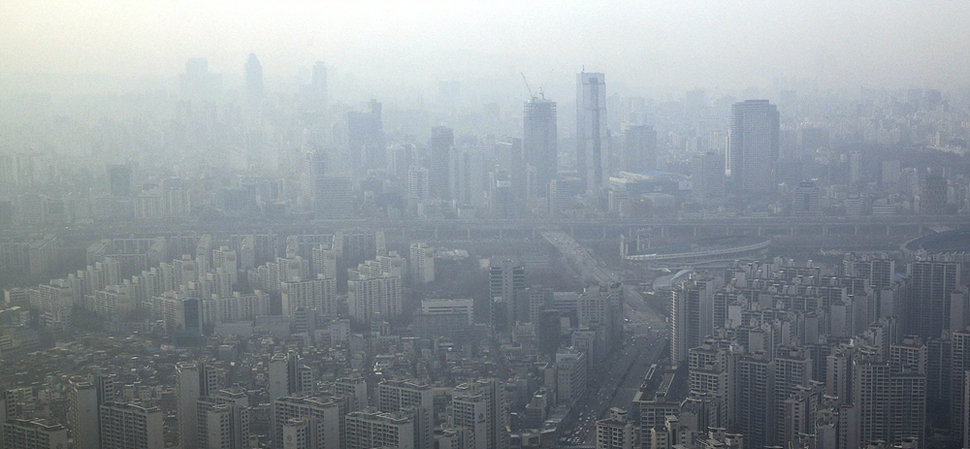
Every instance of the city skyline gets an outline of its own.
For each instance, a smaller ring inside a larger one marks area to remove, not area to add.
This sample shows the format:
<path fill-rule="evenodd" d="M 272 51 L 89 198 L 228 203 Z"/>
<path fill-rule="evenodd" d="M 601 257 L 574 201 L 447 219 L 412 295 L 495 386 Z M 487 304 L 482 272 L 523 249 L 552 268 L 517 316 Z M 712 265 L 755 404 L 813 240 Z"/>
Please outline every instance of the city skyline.
<path fill-rule="evenodd" d="M 523 70 L 553 98 L 568 92 L 568 74 L 586 70 L 610 73 L 612 89 L 623 94 L 641 94 L 643 89 L 683 90 L 698 86 L 723 89 L 766 88 L 779 79 L 809 79 L 821 88 L 890 87 L 934 87 L 954 90 L 969 87 L 961 74 L 970 64 L 964 49 L 968 40 L 958 25 L 970 17 L 970 7 L 960 3 L 929 4 L 916 2 L 894 3 L 890 8 L 878 3 L 794 2 L 771 4 L 744 2 L 729 5 L 710 3 L 644 5 L 632 2 L 614 2 L 607 6 L 568 2 L 562 6 L 543 2 L 486 4 L 474 2 L 449 6 L 410 2 L 405 5 L 365 4 L 361 7 L 315 6 L 254 2 L 241 9 L 217 2 L 127 5 L 111 0 L 93 0 L 63 4 L 12 1 L 0 6 L 10 25 L 0 29 L 0 54 L 7 66 L 0 90 L 44 87 L 44 73 L 77 78 L 82 74 L 98 74 L 102 81 L 122 78 L 169 79 L 176 77 L 185 58 L 209 57 L 213 72 L 227 74 L 234 83 L 242 81 L 242 65 L 247 55 L 255 52 L 264 67 L 268 87 L 291 84 L 291 80 L 308 76 L 314 61 L 326 60 L 338 90 L 384 96 L 433 87 L 433 80 L 463 80 L 470 86 L 497 80 L 504 80 L 506 89 L 518 88 L 516 75 Z"/>

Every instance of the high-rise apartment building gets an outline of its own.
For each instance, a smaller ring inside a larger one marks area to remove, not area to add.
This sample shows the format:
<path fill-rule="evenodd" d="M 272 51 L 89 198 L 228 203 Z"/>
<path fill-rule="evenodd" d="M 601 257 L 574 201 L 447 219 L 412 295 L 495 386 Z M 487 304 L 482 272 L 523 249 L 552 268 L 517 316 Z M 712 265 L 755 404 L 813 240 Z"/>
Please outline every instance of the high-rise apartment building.
<path fill-rule="evenodd" d="M 435 281 L 435 271 L 434 248 L 428 246 L 425 243 L 417 242 L 410 245 L 408 265 L 412 283 L 416 285 L 424 284 Z"/>
<path fill-rule="evenodd" d="M 199 439 L 198 402 L 200 398 L 215 392 L 218 387 L 218 371 L 207 363 L 184 362 L 176 365 L 176 390 L 178 401 L 177 415 L 179 426 L 179 442 L 182 447 L 197 447 Z"/>
<path fill-rule="evenodd" d="M 325 397 L 300 397 L 286 396 L 273 401 L 273 429 L 274 441 L 280 442 L 281 447 L 287 447 L 313 449 L 346 449 L 342 443 L 345 439 L 344 432 L 344 419 L 346 412 L 343 401 L 339 398 Z M 304 444 L 295 444 L 301 439 Z"/>
<path fill-rule="evenodd" d="M 380 263 L 372 260 L 360 265 L 355 269 L 348 269 L 348 301 L 349 315 L 356 321 L 367 323 L 378 317 L 385 319 L 393 318 L 401 314 L 403 305 L 402 290 L 402 281 L 400 276 L 396 276 L 384 271 Z"/>
<path fill-rule="evenodd" d="M 577 109 L 576 168 L 587 189 L 596 190 L 604 188 L 608 185 L 612 167 L 607 125 L 607 100 L 604 73 L 577 73 L 577 96 L 576 103 Z"/>
<path fill-rule="evenodd" d="M 60 424 L 49 424 L 41 420 L 10 419 L 2 423 L 2 429 L 0 429 L 0 443 L 4 449 L 64 449 L 68 447 L 68 430 Z"/>
<path fill-rule="evenodd" d="M 523 147 L 525 163 L 535 168 L 536 178 L 530 185 L 535 186 L 537 191 L 527 193 L 546 198 L 550 181 L 556 178 L 558 170 L 557 129 L 557 118 L 556 103 L 547 99 L 534 97 L 524 105 L 524 118 Z"/>
<path fill-rule="evenodd" d="M 198 418 L 198 449 L 249 449 L 250 418 L 248 398 L 245 391 L 234 389 L 214 392 L 207 396 L 200 397 L 197 402 Z"/>
<path fill-rule="evenodd" d="M 961 271 L 961 264 L 956 262 L 925 260 L 913 261 L 907 266 L 909 297 L 908 321 L 911 327 L 908 333 L 922 337 L 926 339 L 939 338 L 944 329 L 958 331 L 963 329 L 950 329 L 950 315 L 951 297 L 961 283 L 960 277 Z"/>
<path fill-rule="evenodd" d="M 732 389 L 730 382 L 728 366 L 729 353 L 708 343 L 688 350 L 688 385 L 690 397 L 708 397 L 713 404 L 708 417 L 708 426 L 728 428 L 731 422 L 730 410 L 733 404 L 731 395 Z"/>
<path fill-rule="evenodd" d="M 745 437 L 745 447 L 763 447 L 769 444 L 769 433 L 774 427 L 774 410 L 771 402 L 773 387 L 773 365 L 764 354 L 751 354 L 739 358 L 736 362 L 733 382 L 734 396 L 734 408 L 733 415 L 739 431 Z"/>
<path fill-rule="evenodd" d="M 412 417 L 414 428 L 413 434 L 414 440 L 412 447 L 419 449 L 434 449 L 433 437 L 434 417 L 434 397 L 430 386 L 412 381 L 403 381 L 385 380 L 378 385 L 377 397 L 378 409 L 382 413 L 405 412 Z"/>
<path fill-rule="evenodd" d="M 164 414 L 160 408 L 153 406 L 144 406 L 130 403 L 108 402 L 100 406 L 101 426 L 101 449 L 160 449 L 164 448 L 163 426 Z"/>
<path fill-rule="evenodd" d="M 100 410 L 101 405 L 116 399 L 116 376 L 96 374 L 89 380 L 72 380 L 70 388 L 70 401 L 69 420 L 75 449 L 98 449 L 101 445 L 100 437 L 101 433 Z"/>
<path fill-rule="evenodd" d="M 778 158 L 780 129 L 778 108 L 765 100 L 749 100 L 732 105 L 729 153 L 727 158 L 728 168 L 735 191 L 751 193 L 770 193 L 775 191 L 775 165 Z"/>
<path fill-rule="evenodd" d="M 398 449 L 416 449 L 415 442 L 413 417 L 405 412 L 396 412 L 390 413 L 371 410 L 352 412 L 346 416 L 346 449 L 368 449 L 375 448 Z"/>
<path fill-rule="evenodd" d="M 812 376 L 812 362 L 803 351 L 793 348 L 777 348 L 773 364 L 772 378 L 774 383 L 771 400 L 773 407 L 774 418 L 770 418 L 774 425 L 770 432 L 769 439 L 780 445 L 785 444 L 784 438 L 786 422 L 785 417 L 786 400 L 794 396 L 801 388 L 808 387 Z"/>

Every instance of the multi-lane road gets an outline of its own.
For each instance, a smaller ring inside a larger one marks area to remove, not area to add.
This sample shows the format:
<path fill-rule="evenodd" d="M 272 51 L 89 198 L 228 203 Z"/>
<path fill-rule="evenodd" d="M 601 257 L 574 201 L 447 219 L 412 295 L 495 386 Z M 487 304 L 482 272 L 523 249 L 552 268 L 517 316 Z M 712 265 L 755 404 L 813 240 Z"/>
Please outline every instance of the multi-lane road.
<path fill-rule="evenodd" d="M 640 294 L 630 285 L 624 284 L 624 300 L 622 307 L 625 332 L 623 345 L 607 361 L 605 370 L 590 371 L 586 396 L 575 405 L 575 413 L 570 414 L 574 419 L 567 423 L 569 430 L 564 436 L 566 445 L 595 445 L 595 421 L 607 417 L 610 407 L 618 407 L 630 411 L 633 398 L 650 366 L 658 361 L 663 353 L 666 343 L 662 335 L 666 322 L 644 303 Z M 586 282 L 605 284 L 622 281 L 615 270 L 611 269 L 590 250 L 580 245 L 570 236 L 561 232 L 544 232 L 542 237 L 558 248 L 569 264 Z"/>

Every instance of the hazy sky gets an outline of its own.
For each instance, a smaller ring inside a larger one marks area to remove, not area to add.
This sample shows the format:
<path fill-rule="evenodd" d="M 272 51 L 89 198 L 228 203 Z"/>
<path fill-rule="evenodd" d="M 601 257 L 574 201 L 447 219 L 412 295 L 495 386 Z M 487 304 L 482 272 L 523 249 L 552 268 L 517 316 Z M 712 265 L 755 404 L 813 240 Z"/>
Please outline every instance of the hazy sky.
<path fill-rule="evenodd" d="M 431 85 L 441 79 L 516 77 L 521 70 L 536 84 L 572 83 L 578 70 L 603 71 L 615 85 L 673 88 L 771 86 L 772 79 L 784 77 L 817 78 L 822 86 L 924 87 L 959 88 L 970 86 L 970 2 L 934 0 L 904 1 L 608 1 L 532 0 L 467 2 L 461 1 L 231 1 L 1 0 L 0 5 L 0 71 L 8 74 L 73 73 L 173 77 L 183 71 L 186 58 L 207 57 L 212 71 L 227 74 L 227 83 L 240 77 L 248 52 L 259 55 L 267 79 L 290 80 L 316 60 L 323 60 L 338 73 L 352 74 L 361 86 Z"/>

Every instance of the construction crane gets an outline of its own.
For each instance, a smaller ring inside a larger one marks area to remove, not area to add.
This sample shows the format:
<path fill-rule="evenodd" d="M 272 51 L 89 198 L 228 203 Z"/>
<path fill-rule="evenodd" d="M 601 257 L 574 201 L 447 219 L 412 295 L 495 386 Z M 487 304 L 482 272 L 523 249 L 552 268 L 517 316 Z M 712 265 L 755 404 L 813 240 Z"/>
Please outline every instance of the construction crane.
<path fill-rule="evenodd" d="M 529 95 L 530 100 L 537 98 L 536 97 L 536 96 L 531 89 L 525 76 L 523 72 L 519 72 L 527 88 Z"/>

